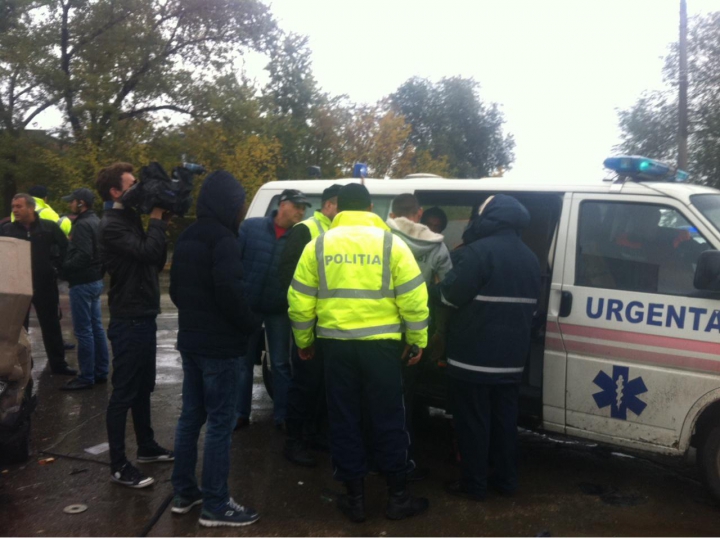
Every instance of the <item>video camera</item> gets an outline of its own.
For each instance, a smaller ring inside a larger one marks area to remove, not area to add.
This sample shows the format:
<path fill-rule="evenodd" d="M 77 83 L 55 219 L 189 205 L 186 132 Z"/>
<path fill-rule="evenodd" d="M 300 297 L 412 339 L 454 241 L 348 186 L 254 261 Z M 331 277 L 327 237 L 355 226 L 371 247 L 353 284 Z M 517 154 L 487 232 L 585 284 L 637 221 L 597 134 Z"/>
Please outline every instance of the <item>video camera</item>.
<path fill-rule="evenodd" d="M 147 166 L 141 168 L 139 181 L 124 193 L 121 202 L 125 205 L 134 208 L 144 214 L 149 214 L 154 207 L 159 207 L 182 217 L 190 208 L 192 204 L 192 192 L 194 176 L 205 173 L 205 168 L 201 165 L 190 163 L 185 163 L 181 166 L 174 168 L 170 178 L 159 162 L 152 162 Z"/>

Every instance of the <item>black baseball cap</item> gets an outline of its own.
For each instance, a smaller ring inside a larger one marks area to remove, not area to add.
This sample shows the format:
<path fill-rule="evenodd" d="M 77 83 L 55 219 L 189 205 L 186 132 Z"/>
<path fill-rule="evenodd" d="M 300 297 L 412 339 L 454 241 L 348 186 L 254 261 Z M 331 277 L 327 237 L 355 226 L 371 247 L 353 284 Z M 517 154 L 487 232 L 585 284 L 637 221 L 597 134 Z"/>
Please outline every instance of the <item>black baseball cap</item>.
<path fill-rule="evenodd" d="M 321 200 L 324 204 L 325 201 L 338 196 L 339 192 L 343 186 L 339 184 L 334 184 L 324 190 L 322 194 Z"/>
<path fill-rule="evenodd" d="M 48 191 L 46 187 L 41 185 L 37 185 L 32 187 L 28 190 L 28 194 L 34 197 L 40 198 L 44 198 L 48 196 Z"/>
<path fill-rule="evenodd" d="M 71 202 L 74 200 L 82 201 L 89 204 L 93 204 L 95 199 L 95 195 L 90 189 L 84 188 L 79 188 L 75 190 L 69 195 L 64 196 L 60 199 L 64 202 Z"/>
<path fill-rule="evenodd" d="M 367 210 L 372 204 L 370 193 L 364 185 L 357 183 L 351 183 L 342 187 L 338 194 L 338 210 L 341 211 L 360 211 Z"/>
<path fill-rule="evenodd" d="M 280 199 L 278 203 L 288 201 L 292 202 L 296 204 L 303 204 L 307 206 L 307 207 L 311 207 L 311 204 L 304 194 L 300 191 L 295 189 L 285 189 L 281 194 Z"/>

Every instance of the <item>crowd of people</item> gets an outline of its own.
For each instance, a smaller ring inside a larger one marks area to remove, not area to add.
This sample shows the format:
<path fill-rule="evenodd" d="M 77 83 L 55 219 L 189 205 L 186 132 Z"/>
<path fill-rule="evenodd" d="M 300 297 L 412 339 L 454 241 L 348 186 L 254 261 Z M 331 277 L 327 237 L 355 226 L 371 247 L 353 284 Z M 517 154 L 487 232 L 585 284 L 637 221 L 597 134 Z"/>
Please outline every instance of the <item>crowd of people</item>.
<path fill-rule="evenodd" d="M 316 467 L 315 448 L 330 448 L 335 476 L 347 490 L 337 498 L 337 507 L 353 523 L 366 520 L 364 478 L 370 469 L 385 475 L 388 487 L 386 518 L 403 519 L 427 512 L 430 502 L 409 493 L 408 482 L 424 478 L 428 471 L 414 465 L 415 439 L 411 419 L 415 378 L 420 361 L 446 360 L 449 400 L 461 462 L 460 479 L 447 484 L 448 493 L 481 502 L 490 488 L 509 496 L 518 488 L 515 458 L 519 387 L 530 344 L 531 324 L 540 291 L 540 270 L 536 256 L 521 242 L 520 231 L 529 224 L 529 212 L 511 196 L 490 196 L 467 226 L 461 247 L 450 253 L 442 240 L 448 217 L 438 207 L 424 212 L 417 198 L 409 193 L 395 197 L 387 221 L 374 214 L 371 195 L 363 184 L 332 185 L 323 192 L 319 208 L 303 220 L 311 201 L 299 190 L 285 189 L 270 216 L 245 219 L 246 195 L 240 181 L 222 170 L 206 176 L 197 199 L 196 221 L 179 236 L 172 256 L 169 293 L 179 312 L 177 344 L 183 367 L 182 406 L 172 451 L 156 442 L 151 420 L 151 400 L 156 374 L 156 318 L 160 310 L 159 274 L 167 263 L 167 225 L 172 216 L 166 209 L 152 208 L 146 228 L 136 210 L 123 204 L 123 195 L 136 181 L 132 164 L 116 163 L 100 171 L 95 186 L 104 206 L 101 219 L 94 211 L 95 193 L 83 187 L 64 197 L 75 219 L 61 219 L 47 204 L 47 189 L 17 194 L 12 201 L 12 220 L 0 225 L 0 235 L 31 241 L 34 304 L 52 374 L 74 376 L 61 388 L 77 392 L 107 381 L 110 372 L 107 339 L 112 349 L 112 389 L 106 415 L 111 481 L 132 488 L 144 488 L 155 482 L 129 461 L 125 445 L 126 416 L 131 411 L 137 444 L 137 462 L 172 462 L 173 514 L 185 514 L 201 504 L 199 523 L 205 526 L 243 526 L 258 520 L 258 511 L 234 501 L 228 489 L 232 432 L 251 424 L 253 369 L 265 337 L 271 362 L 274 426 L 286 435 L 284 458 L 297 465 Z M 65 361 L 58 302 L 57 278 L 68 280 L 79 373 Z M 105 271 L 109 274 L 108 301 L 110 316 L 106 337 L 99 309 Z M 206 427 L 201 481 L 195 476 L 201 427 Z"/>

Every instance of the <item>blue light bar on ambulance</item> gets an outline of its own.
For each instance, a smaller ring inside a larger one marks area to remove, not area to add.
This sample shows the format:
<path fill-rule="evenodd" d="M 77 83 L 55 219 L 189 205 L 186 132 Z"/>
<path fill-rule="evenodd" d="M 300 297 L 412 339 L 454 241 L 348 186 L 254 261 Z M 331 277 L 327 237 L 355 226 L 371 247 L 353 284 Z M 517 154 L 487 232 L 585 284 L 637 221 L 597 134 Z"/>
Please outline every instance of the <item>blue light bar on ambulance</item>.
<path fill-rule="evenodd" d="M 367 164 L 358 162 L 354 164 L 352 178 L 363 178 L 367 177 L 368 173 L 368 169 Z"/>
<path fill-rule="evenodd" d="M 678 169 L 659 161 L 640 156 L 619 156 L 607 158 L 604 162 L 605 167 L 616 172 L 620 176 L 628 177 L 635 180 L 683 182 L 688 180 L 688 173 Z"/>

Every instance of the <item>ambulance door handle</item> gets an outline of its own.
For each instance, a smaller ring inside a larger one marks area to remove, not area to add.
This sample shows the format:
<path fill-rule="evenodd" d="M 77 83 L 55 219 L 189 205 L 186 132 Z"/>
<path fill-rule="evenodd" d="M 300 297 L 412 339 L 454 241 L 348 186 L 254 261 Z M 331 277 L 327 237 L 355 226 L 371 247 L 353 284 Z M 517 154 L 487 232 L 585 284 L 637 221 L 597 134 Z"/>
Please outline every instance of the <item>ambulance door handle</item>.
<path fill-rule="evenodd" d="M 573 297 L 571 292 L 567 291 L 563 291 L 561 295 L 561 301 L 559 313 L 559 317 L 563 318 L 567 317 L 571 314 L 573 302 Z"/>

